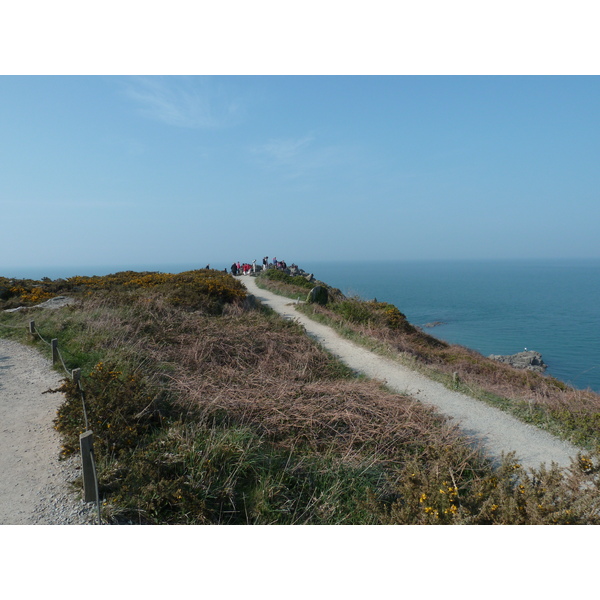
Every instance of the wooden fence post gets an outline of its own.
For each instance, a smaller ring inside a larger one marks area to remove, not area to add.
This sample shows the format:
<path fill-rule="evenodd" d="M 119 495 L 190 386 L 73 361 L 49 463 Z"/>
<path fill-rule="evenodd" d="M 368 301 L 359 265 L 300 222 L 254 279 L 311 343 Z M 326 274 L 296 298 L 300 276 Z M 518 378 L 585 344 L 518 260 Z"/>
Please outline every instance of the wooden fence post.
<path fill-rule="evenodd" d="M 29 322 L 29 332 L 33 337 L 35 334 L 35 321 L 33 320 Z"/>
<path fill-rule="evenodd" d="M 84 502 L 88 502 L 97 501 L 98 499 L 96 492 L 97 487 L 96 485 L 95 470 L 93 462 L 93 431 L 87 431 L 80 435 L 80 446 L 82 462 L 84 493 Z"/>
<path fill-rule="evenodd" d="M 453 372 L 453 385 L 454 389 L 458 389 L 460 381 L 460 378 L 458 372 Z"/>
<path fill-rule="evenodd" d="M 79 384 L 81 377 L 81 368 L 77 368 L 72 370 L 72 377 L 73 381 L 76 385 Z"/>
<path fill-rule="evenodd" d="M 56 338 L 51 340 L 52 354 L 52 358 L 53 364 L 55 364 L 59 361 L 58 348 L 58 338 L 57 340 Z"/>

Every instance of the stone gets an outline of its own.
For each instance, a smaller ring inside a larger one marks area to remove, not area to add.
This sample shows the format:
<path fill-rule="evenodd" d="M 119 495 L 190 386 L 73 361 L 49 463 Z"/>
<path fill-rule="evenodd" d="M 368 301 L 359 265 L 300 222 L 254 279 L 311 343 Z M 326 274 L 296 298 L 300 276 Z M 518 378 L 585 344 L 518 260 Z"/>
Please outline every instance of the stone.
<path fill-rule="evenodd" d="M 515 368 L 534 371 L 542 373 L 547 369 L 547 365 L 544 362 L 540 353 L 535 351 L 525 351 L 510 355 L 490 355 L 489 358 L 510 365 Z"/>
<path fill-rule="evenodd" d="M 447 323 L 442 321 L 436 321 L 428 323 L 427 323 L 423 325 L 423 327 L 428 328 L 432 328 L 444 325 L 448 324 Z"/>
<path fill-rule="evenodd" d="M 328 301 L 328 293 L 327 288 L 319 285 L 313 288 L 309 293 L 307 299 L 307 303 L 316 303 L 320 305 L 326 305 Z"/>
<path fill-rule="evenodd" d="M 35 306 L 36 308 L 53 309 L 61 308 L 75 303 L 76 299 L 64 296 L 58 296 Z"/>

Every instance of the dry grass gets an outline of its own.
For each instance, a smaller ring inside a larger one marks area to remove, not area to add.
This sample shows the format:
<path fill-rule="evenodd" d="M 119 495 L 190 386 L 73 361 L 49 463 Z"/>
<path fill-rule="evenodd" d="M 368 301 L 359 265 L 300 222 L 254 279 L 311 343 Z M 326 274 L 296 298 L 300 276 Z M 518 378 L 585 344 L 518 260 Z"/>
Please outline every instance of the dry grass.
<path fill-rule="evenodd" d="M 366 448 L 389 457 L 392 448 L 428 445 L 431 436 L 442 443 L 457 435 L 428 409 L 411 399 L 387 392 L 374 382 L 349 378 L 349 371 L 319 348 L 294 324 L 276 318 L 266 319 L 257 313 L 246 314 L 239 318 L 205 319 L 197 323 L 199 329 L 182 335 L 166 349 L 168 362 L 177 365 L 170 378 L 180 398 L 184 399 L 186 410 L 208 419 L 225 414 L 229 420 L 252 428 L 286 450 L 303 445 L 317 452 L 334 449 L 342 454 L 351 453 L 359 448 Z"/>

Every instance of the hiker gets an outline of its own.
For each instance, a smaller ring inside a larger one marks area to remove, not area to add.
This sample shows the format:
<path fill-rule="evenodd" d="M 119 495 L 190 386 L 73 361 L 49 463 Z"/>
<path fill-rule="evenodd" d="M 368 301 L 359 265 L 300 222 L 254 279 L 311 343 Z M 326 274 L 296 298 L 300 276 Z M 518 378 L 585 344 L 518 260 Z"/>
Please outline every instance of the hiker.
<path fill-rule="evenodd" d="M 231 266 L 231 272 L 233 276 L 236 276 L 238 272 L 238 269 L 236 263 L 233 263 Z"/>

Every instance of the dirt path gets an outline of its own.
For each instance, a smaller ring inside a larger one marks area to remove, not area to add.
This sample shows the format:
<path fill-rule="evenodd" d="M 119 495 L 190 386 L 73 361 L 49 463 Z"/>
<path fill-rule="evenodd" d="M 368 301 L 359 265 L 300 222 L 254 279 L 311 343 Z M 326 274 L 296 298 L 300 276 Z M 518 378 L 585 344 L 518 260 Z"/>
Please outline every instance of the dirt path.
<path fill-rule="evenodd" d="M 64 397 L 59 394 L 43 394 L 47 389 L 59 387 L 61 376 L 52 370 L 50 362 L 33 349 L 13 341 L 0 339 L 0 524 L 82 524 L 92 522 L 93 516 L 90 504 L 85 504 L 77 497 L 69 483 L 79 476 L 79 463 L 76 457 L 68 461 L 59 461 L 60 443 L 59 436 L 53 427 L 53 420 Z"/>
<path fill-rule="evenodd" d="M 295 320 L 303 325 L 307 332 L 325 348 L 353 369 L 371 378 L 385 382 L 390 389 L 399 393 L 407 394 L 427 404 L 432 405 L 445 415 L 454 418 L 465 434 L 482 444 L 491 458 L 497 459 L 504 453 L 515 451 L 522 466 L 536 468 L 545 463 L 548 467 L 553 461 L 562 467 L 568 467 L 580 449 L 533 426 L 525 424 L 507 414 L 463 394 L 449 390 L 442 385 L 393 361 L 383 358 L 341 337 L 331 328 L 316 322 L 295 310 L 294 301 L 258 288 L 252 276 L 237 277 L 256 298 L 286 318 Z"/>

